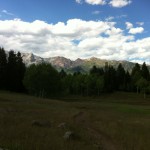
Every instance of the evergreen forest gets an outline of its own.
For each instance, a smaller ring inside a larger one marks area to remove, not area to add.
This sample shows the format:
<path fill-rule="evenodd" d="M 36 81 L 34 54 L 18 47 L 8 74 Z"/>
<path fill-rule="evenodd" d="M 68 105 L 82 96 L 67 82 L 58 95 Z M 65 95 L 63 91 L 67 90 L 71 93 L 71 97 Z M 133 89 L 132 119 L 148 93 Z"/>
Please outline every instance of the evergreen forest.
<path fill-rule="evenodd" d="M 109 93 L 113 92 L 118 91 L 128 92 L 143 93 L 144 97 L 148 94 L 150 94 L 150 73 L 148 68 L 145 62 L 141 65 L 136 63 L 131 72 L 126 71 L 122 65 L 123 64 L 118 65 L 117 69 L 110 65 L 106 62 L 105 68 L 98 68 L 97 66 L 93 66 L 88 73 L 74 72 L 76 73 L 70 74 L 66 73 L 63 69 L 58 72 L 54 67 L 47 63 L 43 63 L 35 65 L 35 64 L 26 67 L 24 63 L 20 52 L 15 53 L 13 50 L 10 50 L 7 55 L 5 49 L 1 47 L 0 50 L 0 90 L 4 90 L 16 92 L 22 92 L 30 94 L 39 97 L 45 97 L 73 95 L 88 96 L 98 96 L 104 93 Z"/>

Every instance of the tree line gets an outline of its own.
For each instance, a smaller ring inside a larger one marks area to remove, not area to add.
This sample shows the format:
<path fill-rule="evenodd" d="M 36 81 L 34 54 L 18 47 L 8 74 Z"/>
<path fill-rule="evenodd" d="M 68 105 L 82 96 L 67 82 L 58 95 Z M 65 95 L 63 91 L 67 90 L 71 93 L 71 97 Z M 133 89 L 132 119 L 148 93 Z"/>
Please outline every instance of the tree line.
<path fill-rule="evenodd" d="M 122 63 L 118 65 L 117 69 L 107 63 L 106 63 L 104 68 L 99 68 L 94 66 L 90 69 L 89 73 L 76 72 L 72 74 L 67 74 L 63 69 L 59 72 L 53 67 L 49 64 L 45 63 L 37 64 L 38 65 L 33 64 L 26 68 L 21 56 L 20 52 L 16 53 L 13 51 L 9 51 L 8 55 L 3 48 L 0 48 L 0 89 L 13 91 L 20 92 L 27 92 L 33 95 L 44 97 L 58 96 L 71 95 L 93 96 L 98 96 L 103 93 L 108 93 L 116 91 L 135 92 L 140 93 L 141 91 L 145 95 L 150 93 L 150 72 L 145 62 L 140 66 L 137 62 L 130 73 L 123 68 Z"/>
<path fill-rule="evenodd" d="M 13 50 L 9 51 L 7 55 L 4 49 L 5 48 L 0 48 L 0 89 L 3 90 L 8 90 L 18 92 L 24 92 L 25 90 L 25 88 L 23 84 L 24 75 L 26 70 L 25 64 L 24 64 L 22 59 L 21 54 L 20 52 L 15 53 Z"/>

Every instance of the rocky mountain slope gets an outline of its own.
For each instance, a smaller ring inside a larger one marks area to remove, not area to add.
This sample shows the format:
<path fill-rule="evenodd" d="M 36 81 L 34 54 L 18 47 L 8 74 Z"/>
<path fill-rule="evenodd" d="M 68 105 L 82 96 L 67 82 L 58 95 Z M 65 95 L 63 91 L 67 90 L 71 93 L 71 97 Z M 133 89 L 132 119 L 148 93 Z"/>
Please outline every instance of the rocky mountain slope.
<path fill-rule="evenodd" d="M 32 64 L 38 64 L 43 62 L 47 63 L 51 63 L 51 65 L 55 67 L 55 68 L 59 70 L 63 69 L 68 72 L 75 72 L 79 71 L 81 72 L 85 72 L 89 71 L 95 64 L 98 67 L 104 67 L 107 61 L 108 65 L 111 65 L 115 67 L 116 68 L 120 62 L 126 70 L 131 71 L 135 64 L 131 62 L 125 61 L 107 60 L 97 58 L 93 57 L 89 59 L 81 59 L 79 58 L 73 61 L 74 60 L 66 59 L 68 58 L 58 56 L 58 57 L 43 58 L 35 55 L 31 53 L 23 53 L 22 56 L 24 63 L 28 66 Z"/>

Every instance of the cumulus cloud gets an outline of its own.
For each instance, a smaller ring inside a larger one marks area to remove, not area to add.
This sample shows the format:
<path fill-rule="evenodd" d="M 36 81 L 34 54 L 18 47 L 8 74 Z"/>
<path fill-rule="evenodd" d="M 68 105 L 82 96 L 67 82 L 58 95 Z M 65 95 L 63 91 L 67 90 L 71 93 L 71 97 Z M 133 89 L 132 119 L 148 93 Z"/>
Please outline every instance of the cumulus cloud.
<path fill-rule="evenodd" d="M 104 0 L 85 0 L 86 3 L 93 5 L 105 5 L 106 3 L 106 1 Z"/>
<path fill-rule="evenodd" d="M 130 0 L 111 0 L 109 3 L 112 7 L 121 8 L 126 6 L 130 4 L 131 4 L 132 1 Z"/>
<path fill-rule="evenodd" d="M 93 56 L 105 59 L 130 60 L 137 60 L 139 57 L 143 59 L 148 62 L 150 55 L 150 37 L 139 40 L 135 40 L 134 33 L 133 35 L 129 34 L 125 34 L 123 29 L 116 27 L 116 22 L 98 21 L 87 21 L 79 19 L 71 19 L 66 22 L 59 22 L 55 24 L 50 24 L 40 20 L 36 20 L 32 22 L 26 22 L 19 19 L 12 20 L 0 20 L 0 46 L 2 46 L 8 50 L 12 49 L 21 51 L 22 52 L 32 52 L 42 57 L 46 57 L 61 56 L 67 57 L 71 59 L 82 58 L 88 58 Z M 133 30 L 134 28 L 130 28 Z"/>
<path fill-rule="evenodd" d="M 143 27 L 138 27 L 134 28 L 131 28 L 129 31 L 129 33 L 134 34 L 143 33 L 144 29 Z"/>
<path fill-rule="evenodd" d="M 129 22 L 124 23 L 126 24 L 126 29 L 129 29 L 133 28 L 133 24 Z"/>
<path fill-rule="evenodd" d="M 75 3 L 82 4 L 84 2 L 91 5 L 104 5 L 108 4 L 113 7 L 117 8 L 121 8 L 126 6 L 130 4 L 131 4 L 132 1 L 130 0 L 108 0 L 110 1 L 106 0 L 74 0 L 77 2 Z"/>
<path fill-rule="evenodd" d="M 130 30 L 129 31 L 128 33 L 133 34 L 143 33 L 144 32 L 144 28 L 142 27 L 138 27 L 134 28 L 132 23 L 128 22 L 124 23 L 126 24 L 126 29 Z M 138 22 L 135 24 L 142 25 L 143 25 L 143 22 Z"/>

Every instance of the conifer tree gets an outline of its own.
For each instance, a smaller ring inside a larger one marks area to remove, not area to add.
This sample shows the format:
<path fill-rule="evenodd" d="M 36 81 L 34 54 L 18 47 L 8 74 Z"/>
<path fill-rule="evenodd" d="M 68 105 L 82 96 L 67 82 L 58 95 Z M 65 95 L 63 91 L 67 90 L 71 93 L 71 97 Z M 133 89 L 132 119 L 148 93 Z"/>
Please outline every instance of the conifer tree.
<path fill-rule="evenodd" d="M 135 91 L 136 90 L 138 94 L 139 92 L 139 88 L 138 84 L 136 84 L 138 81 L 138 79 L 139 81 L 142 76 L 141 73 L 141 68 L 139 64 L 137 63 L 136 63 L 132 70 L 131 74 L 132 84 L 131 83 L 133 91 Z"/>
<path fill-rule="evenodd" d="M 126 70 L 125 79 L 125 91 L 130 91 L 131 89 L 131 76 L 129 72 L 127 71 Z"/>
<path fill-rule="evenodd" d="M 20 92 L 24 91 L 23 80 L 26 68 L 24 62 L 23 64 L 23 60 L 20 52 L 18 52 L 16 56 L 16 63 L 17 67 L 16 65 L 17 71 L 16 82 L 17 88 L 16 86 L 16 90 Z"/>
<path fill-rule="evenodd" d="M 16 91 L 17 86 L 16 82 L 17 72 L 16 61 L 17 61 L 15 52 L 11 50 L 12 51 L 9 51 L 8 59 L 7 70 L 7 83 L 8 81 L 7 85 L 7 89 L 12 91 Z"/>
<path fill-rule="evenodd" d="M 123 64 L 119 64 L 117 69 L 116 76 L 117 77 L 116 81 L 117 81 L 118 90 L 124 90 L 125 86 L 125 71 L 122 65 Z"/>
<path fill-rule="evenodd" d="M 5 89 L 6 87 L 6 83 L 7 85 L 6 80 L 7 82 L 6 76 L 7 71 L 6 73 L 7 70 L 7 63 L 6 54 L 4 48 L 1 48 L 0 46 L 0 89 Z"/>
<path fill-rule="evenodd" d="M 132 70 L 131 74 L 132 78 L 136 73 L 141 74 L 141 68 L 139 64 L 137 63 L 136 63 Z"/>
<path fill-rule="evenodd" d="M 150 80 L 150 74 L 145 62 L 144 62 L 142 66 L 141 71 L 142 77 L 148 81 Z"/>

